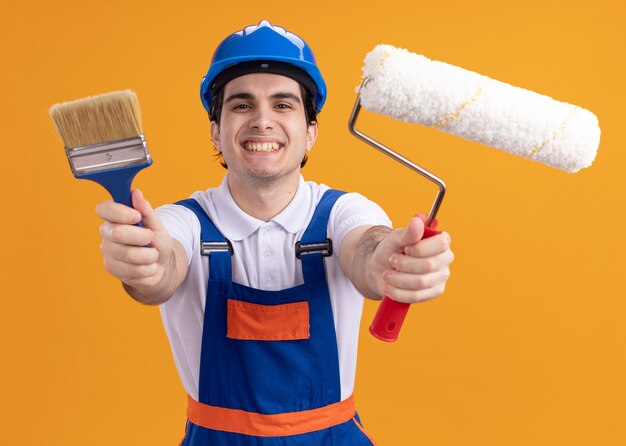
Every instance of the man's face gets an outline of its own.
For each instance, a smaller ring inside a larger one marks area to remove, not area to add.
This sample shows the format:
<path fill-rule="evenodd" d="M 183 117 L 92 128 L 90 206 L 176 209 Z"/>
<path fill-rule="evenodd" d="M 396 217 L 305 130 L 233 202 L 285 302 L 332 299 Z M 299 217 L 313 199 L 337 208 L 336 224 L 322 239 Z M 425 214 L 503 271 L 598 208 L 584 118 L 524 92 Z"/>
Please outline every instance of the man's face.
<path fill-rule="evenodd" d="M 298 178 L 301 163 L 306 153 L 311 150 L 317 135 L 317 124 L 310 125 L 306 121 L 300 86 L 297 82 L 285 76 L 262 73 L 255 73 L 236 78 L 227 83 L 224 88 L 224 101 L 219 124 L 211 122 L 211 131 L 213 140 L 228 166 L 230 177 L 236 176 L 242 180 L 255 180 L 270 181 L 287 177 Z"/>

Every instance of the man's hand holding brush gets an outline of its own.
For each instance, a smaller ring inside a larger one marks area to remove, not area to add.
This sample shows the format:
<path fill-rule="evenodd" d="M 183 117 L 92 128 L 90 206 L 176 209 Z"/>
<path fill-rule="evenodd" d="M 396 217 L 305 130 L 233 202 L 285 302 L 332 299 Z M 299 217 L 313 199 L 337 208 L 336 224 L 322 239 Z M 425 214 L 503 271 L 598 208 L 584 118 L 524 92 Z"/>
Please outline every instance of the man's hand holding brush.
<path fill-rule="evenodd" d="M 132 201 L 134 209 L 109 200 L 99 203 L 96 208 L 96 212 L 105 222 L 99 227 L 102 240 L 100 248 L 103 255 L 105 268 L 114 276 L 122 281 L 128 292 L 138 301 L 148 304 L 160 304 L 167 300 L 185 277 L 187 270 L 186 254 L 181 244 L 169 235 L 155 211 L 139 190 L 135 189 L 132 193 Z M 141 221 L 143 227 L 135 225 Z"/>

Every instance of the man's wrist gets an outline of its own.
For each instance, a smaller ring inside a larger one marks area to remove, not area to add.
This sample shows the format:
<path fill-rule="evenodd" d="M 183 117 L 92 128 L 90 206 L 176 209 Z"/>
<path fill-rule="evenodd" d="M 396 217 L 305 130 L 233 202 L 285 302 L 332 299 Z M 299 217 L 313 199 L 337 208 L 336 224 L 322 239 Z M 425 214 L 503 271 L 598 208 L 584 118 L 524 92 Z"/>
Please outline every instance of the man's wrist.
<path fill-rule="evenodd" d="M 357 245 L 353 262 L 353 277 L 358 278 L 359 283 L 354 284 L 364 295 L 373 299 L 381 299 L 382 296 L 378 290 L 378 278 L 373 263 L 373 254 L 378 246 L 390 233 L 391 229 L 385 226 L 373 226 L 366 231 L 361 237 Z"/>

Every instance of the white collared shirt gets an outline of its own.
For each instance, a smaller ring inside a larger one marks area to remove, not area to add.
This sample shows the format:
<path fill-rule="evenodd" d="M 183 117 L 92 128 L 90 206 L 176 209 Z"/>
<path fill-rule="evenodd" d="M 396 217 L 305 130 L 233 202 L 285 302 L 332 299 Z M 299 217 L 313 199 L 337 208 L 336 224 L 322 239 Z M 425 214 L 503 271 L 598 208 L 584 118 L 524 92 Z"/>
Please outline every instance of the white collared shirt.
<path fill-rule="evenodd" d="M 267 222 L 254 218 L 239 208 L 230 194 L 227 175 L 218 188 L 195 192 L 192 197 L 197 200 L 219 230 L 233 245 L 233 281 L 249 287 L 274 291 L 293 287 L 303 283 L 301 263 L 294 255 L 293 246 L 300 240 L 312 217 L 317 204 L 329 187 L 300 179 L 296 194 L 287 207 L 279 214 Z M 206 289 L 208 281 L 208 256 L 200 256 L 200 225 L 194 213 L 181 206 L 167 205 L 158 208 L 157 212 L 170 234 L 182 244 L 186 252 L 189 267 L 188 276 L 170 299 L 160 306 L 163 323 L 169 340 L 178 372 L 187 393 L 198 400 L 199 369 Z M 342 401 L 353 393 L 356 365 L 359 328 L 363 305 L 363 297 L 354 287 L 340 267 L 338 256 L 343 237 L 354 228 L 365 225 L 382 225 L 391 227 L 391 221 L 380 207 L 359 194 L 349 193 L 339 198 L 331 212 L 326 235 L 333 241 L 334 255 L 324 258 L 338 345 Z"/>

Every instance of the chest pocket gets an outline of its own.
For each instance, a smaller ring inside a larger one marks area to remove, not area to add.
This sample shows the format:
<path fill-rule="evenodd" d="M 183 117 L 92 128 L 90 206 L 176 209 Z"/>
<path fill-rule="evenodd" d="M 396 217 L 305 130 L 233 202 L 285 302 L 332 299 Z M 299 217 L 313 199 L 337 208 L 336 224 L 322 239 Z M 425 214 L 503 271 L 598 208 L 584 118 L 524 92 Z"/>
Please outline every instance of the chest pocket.
<path fill-rule="evenodd" d="M 226 359 L 230 407 L 261 413 L 282 413 L 308 409 L 311 405 L 312 374 L 311 369 L 311 342 L 315 336 L 310 336 L 311 331 L 315 332 L 315 326 L 311 330 L 310 301 L 303 301 L 299 296 L 308 296 L 307 290 L 299 288 L 273 292 L 247 289 L 232 283 L 226 302 L 226 358 L 215 358 L 221 364 Z"/>
<path fill-rule="evenodd" d="M 230 299 L 227 300 L 227 338 L 241 340 L 274 341 L 305 340 L 310 338 L 310 326 L 309 305 L 307 301 L 273 305 L 263 305 Z"/>

